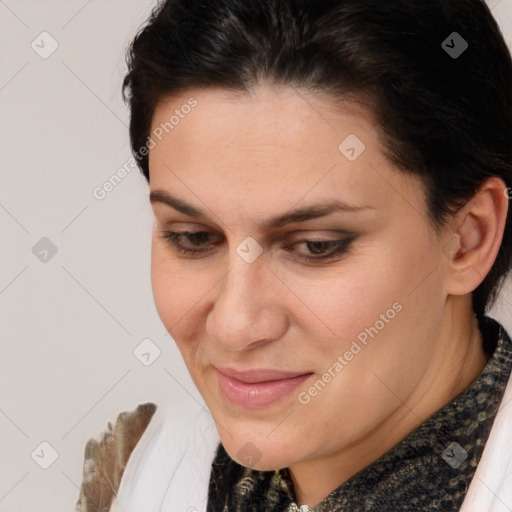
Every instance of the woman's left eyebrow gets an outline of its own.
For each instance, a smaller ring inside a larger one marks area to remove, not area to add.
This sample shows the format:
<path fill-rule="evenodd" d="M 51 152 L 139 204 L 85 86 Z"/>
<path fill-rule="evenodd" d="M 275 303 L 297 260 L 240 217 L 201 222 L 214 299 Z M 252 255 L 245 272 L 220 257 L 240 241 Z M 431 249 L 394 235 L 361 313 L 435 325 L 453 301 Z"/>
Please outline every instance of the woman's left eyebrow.
<path fill-rule="evenodd" d="M 352 205 L 340 200 L 334 200 L 334 201 L 318 203 L 296 208 L 261 221 L 261 229 L 272 230 L 281 228 L 289 224 L 302 222 L 328 215 L 332 213 L 341 211 L 354 212 L 375 208 L 368 205 Z M 162 203 L 167 205 L 186 215 L 196 218 L 200 218 L 209 219 L 203 210 L 190 204 L 183 200 L 173 196 L 166 191 L 160 189 L 156 189 L 150 192 L 150 203 Z"/>

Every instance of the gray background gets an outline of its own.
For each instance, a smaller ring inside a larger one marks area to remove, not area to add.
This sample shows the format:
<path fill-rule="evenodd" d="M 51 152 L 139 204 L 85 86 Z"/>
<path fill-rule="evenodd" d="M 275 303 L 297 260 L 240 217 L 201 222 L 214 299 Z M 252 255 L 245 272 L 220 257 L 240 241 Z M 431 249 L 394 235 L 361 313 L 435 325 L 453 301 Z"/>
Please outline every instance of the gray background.
<path fill-rule="evenodd" d="M 95 199 L 92 191 L 110 178 L 131 157 L 128 139 L 128 112 L 121 99 L 120 86 L 125 71 L 124 50 L 156 3 L 149 0 L 0 0 L 0 100 L 2 131 L 0 206 L 1 238 L 0 306 L 2 314 L 0 432 L 0 512 L 73 511 L 82 475 L 83 450 L 88 437 L 97 437 L 121 411 L 133 409 L 141 402 L 168 403 L 176 409 L 177 420 L 182 409 L 202 400 L 187 373 L 179 352 L 155 312 L 150 283 L 150 242 L 152 219 L 146 182 L 135 168 L 102 200 Z M 488 1 L 510 46 L 512 42 L 512 0 Z M 512 287 L 509 281 L 493 314 L 512 333 Z M 147 338 L 162 351 L 153 363 L 145 367 L 132 351 Z M 59 456 L 46 470 L 40 466 L 51 463 L 52 449 L 39 443 L 48 442 Z M 47 57 L 53 43 L 58 48 Z"/>

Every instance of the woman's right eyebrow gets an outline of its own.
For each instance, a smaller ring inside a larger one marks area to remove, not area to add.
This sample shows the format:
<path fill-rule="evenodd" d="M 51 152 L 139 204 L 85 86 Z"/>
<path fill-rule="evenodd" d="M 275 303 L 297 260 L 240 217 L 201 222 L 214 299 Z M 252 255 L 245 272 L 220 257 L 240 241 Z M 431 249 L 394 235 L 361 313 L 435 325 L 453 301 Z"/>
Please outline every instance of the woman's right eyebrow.
<path fill-rule="evenodd" d="M 354 212 L 375 208 L 368 205 L 352 205 L 340 200 L 332 200 L 334 201 L 317 203 L 299 207 L 271 217 L 262 221 L 259 226 L 265 230 L 273 230 L 281 228 L 289 224 L 302 222 L 313 219 L 318 218 L 337 212 L 342 211 Z M 163 189 L 156 189 L 150 192 L 150 201 L 152 204 L 157 203 L 162 203 L 173 208 L 182 213 L 191 217 L 209 219 L 203 210 L 190 204 L 183 200 L 173 196 Z"/>

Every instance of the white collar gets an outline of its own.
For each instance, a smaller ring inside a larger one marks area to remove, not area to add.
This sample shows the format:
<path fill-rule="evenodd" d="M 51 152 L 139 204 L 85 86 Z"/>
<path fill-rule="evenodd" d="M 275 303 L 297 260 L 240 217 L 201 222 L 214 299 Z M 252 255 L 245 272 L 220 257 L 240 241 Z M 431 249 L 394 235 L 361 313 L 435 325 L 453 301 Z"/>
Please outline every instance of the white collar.
<path fill-rule="evenodd" d="M 506 389 L 481 458 L 461 508 L 459 512 L 510 512 L 512 508 L 512 375 L 508 381 Z"/>
<path fill-rule="evenodd" d="M 213 459 L 220 439 L 214 422 L 208 410 L 195 403 L 189 405 L 189 410 L 183 410 L 183 403 L 173 405 L 158 405 L 152 418 L 130 456 L 120 483 L 117 496 L 112 501 L 110 512 L 206 512 L 209 478 Z"/>

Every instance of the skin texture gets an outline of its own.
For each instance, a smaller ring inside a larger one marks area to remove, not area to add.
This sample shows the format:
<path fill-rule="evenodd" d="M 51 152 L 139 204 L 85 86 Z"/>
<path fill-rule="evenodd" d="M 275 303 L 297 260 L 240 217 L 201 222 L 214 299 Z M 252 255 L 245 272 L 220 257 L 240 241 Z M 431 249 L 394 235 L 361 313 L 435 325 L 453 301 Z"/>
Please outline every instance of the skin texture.
<path fill-rule="evenodd" d="M 471 293 L 484 278 L 499 251 L 508 205 L 502 180 L 491 178 L 437 237 L 427 218 L 424 188 L 419 179 L 398 171 L 384 158 L 378 132 L 370 112 L 353 104 L 335 104 L 333 98 L 263 83 L 248 94 L 212 88 L 190 90 L 161 102 L 153 115 L 152 130 L 194 96 L 198 105 L 149 150 L 150 191 L 163 190 L 205 211 L 207 217 L 193 218 L 157 201 L 152 203 L 155 220 L 152 249 L 152 282 L 155 305 L 164 324 L 178 346 L 191 375 L 214 418 L 223 445 L 234 460 L 245 465 L 248 441 L 258 449 L 252 468 L 265 470 L 289 467 L 299 504 L 315 505 L 349 477 L 378 458 L 468 386 L 478 375 L 486 363 L 477 322 L 471 309 Z M 256 411 L 235 407 L 222 394 L 212 365 L 244 369 L 265 368 L 314 373 L 304 384 L 272 405 Z M 342 212 L 269 231 L 260 227 L 261 220 L 297 207 L 336 199 L 369 208 Z M 298 400 L 352 345 L 353 341 L 398 302 L 401 307 L 350 361 L 306 405 Z M 300 260 L 316 253 L 303 240 L 335 240 L 346 237 L 348 232 L 356 235 L 345 253 L 325 262 Z M 197 256 L 180 255 L 161 234 L 165 231 L 209 231 L 211 237 L 179 241 L 186 247 L 208 250 Z M 352 162 L 337 147 L 351 133 L 365 143 L 365 151 Z M 249 235 L 257 241 L 263 252 L 249 264 L 235 250 Z"/>

